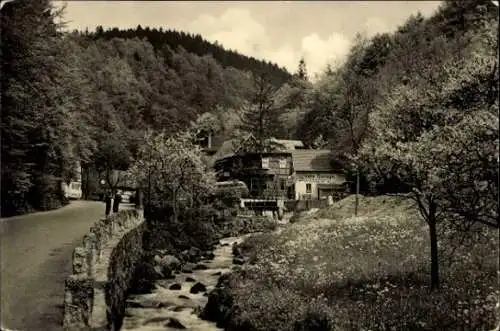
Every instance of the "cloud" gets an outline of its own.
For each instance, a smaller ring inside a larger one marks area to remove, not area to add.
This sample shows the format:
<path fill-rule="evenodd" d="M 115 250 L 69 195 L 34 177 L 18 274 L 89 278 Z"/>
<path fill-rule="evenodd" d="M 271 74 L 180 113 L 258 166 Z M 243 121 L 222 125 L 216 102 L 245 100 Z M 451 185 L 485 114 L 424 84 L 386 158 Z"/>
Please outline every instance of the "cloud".
<path fill-rule="evenodd" d="M 235 50 L 245 55 L 274 62 L 292 72 L 297 71 L 299 59 L 304 56 L 309 74 L 312 78 L 324 69 L 328 63 L 335 63 L 342 60 L 349 50 L 349 40 L 343 34 L 333 33 L 325 39 L 321 38 L 318 34 L 313 32 L 303 37 L 298 45 L 294 45 L 281 41 L 272 40 L 265 26 L 253 17 L 249 9 L 229 8 L 217 17 L 206 14 L 199 15 L 197 19 L 189 24 L 189 29 L 194 32 L 199 33 L 205 38 L 213 42 L 217 41 L 226 48 Z"/>
<path fill-rule="evenodd" d="M 218 17 L 205 14 L 200 15 L 190 26 L 204 37 L 212 41 L 217 41 L 227 48 L 234 49 L 247 55 L 258 55 L 260 47 L 267 42 L 265 30 L 264 26 L 252 18 L 250 11 L 245 9 L 229 8 Z"/>
<path fill-rule="evenodd" d="M 325 68 L 327 64 L 338 65 L 345 57 L 348 54 L 350 46 L 350 42 L 348 38 L 342 34 L 338 33 L 333 33 L 328 38 L 323 39 L 315 33 L 313 33 L 301 39 L 301 51 L 307 64 L 309 73 L 313 74 L 320 73 Z"/>
<path fill-rule="evenodd" d="M 366 33 L 367 37 L 372 37 L 377 34 L 391 31 L 391 30 L 384 21 L 380 19 L 375 17 L 371 17 L 365 21 L 364 28 L 364 32 Z"/>

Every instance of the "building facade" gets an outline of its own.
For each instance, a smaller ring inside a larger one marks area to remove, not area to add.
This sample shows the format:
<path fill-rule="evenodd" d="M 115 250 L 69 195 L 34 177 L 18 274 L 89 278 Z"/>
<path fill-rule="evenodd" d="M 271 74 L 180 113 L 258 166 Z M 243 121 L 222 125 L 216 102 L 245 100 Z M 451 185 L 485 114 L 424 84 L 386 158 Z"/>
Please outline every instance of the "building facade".
<path fill-rule="evenodd" d="M 347 187 L 345 177 L 341 174 L 335 171 L 331 165 L 329 156 L 330 150 L 297 150 L 292 152 L 292 157 L 294 173 L 294 194 L 296 200 L 314 200 L 325 199 L 329 196 L 336 197 L 345 193 Z"/>
<path fill-rule="evenodd" d="M 216 171 L 218 181 L 239 180 L 243 182 L 247 185 L 250 197 L 264 199 L 278 199 L 293 198 L 293 193 L 291 189 L 293 182 L 292 178 L 293 171 L 292 166 L 291 153 L 287 152 L 273 152 L 261 153 L 243 152 L 216 161 L 214 167 Z"/>
<path fill-rule="evenodd" d="M 273 142 L 285 147 L 277 150 L 258 153 L 251 149 L 255 139 L 251 136 L 237 144 L 230 141 L 225 141 L 214 155 L 212 165 L 216 172 L 218 181 L 240 180 L 246 184 L 251 198 L 269 200 L 313 200 L 326 199 L 329 195 L 335 198 L 344 194 L 347 188 L 345 177 L 333 168 L 330 161 L 330 151 L 305 149 L 300 141 L 274 140 Z"/>

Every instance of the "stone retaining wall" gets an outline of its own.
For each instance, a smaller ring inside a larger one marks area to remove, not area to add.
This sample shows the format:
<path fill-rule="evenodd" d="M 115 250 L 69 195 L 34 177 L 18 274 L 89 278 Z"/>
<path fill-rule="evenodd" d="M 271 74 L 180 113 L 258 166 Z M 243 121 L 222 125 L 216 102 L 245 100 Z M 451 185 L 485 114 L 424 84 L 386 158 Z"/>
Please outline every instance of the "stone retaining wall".
<path fill-rule="evenodd" d="M 122 211 L 107 218 L 97 221 L 88 234 L 84 236 L 82 245 L 74 249 L 72 258 L 73 268 L 73 274 L 66 279 L 65 290 L 63 326 L 66 331 L 99 330 L 119 330 L 124 310 L 125 296 L 130 284 L 136 264 L 144 256 L 142 240 L 145 226 L 143 212 L 140 208 Z"/>

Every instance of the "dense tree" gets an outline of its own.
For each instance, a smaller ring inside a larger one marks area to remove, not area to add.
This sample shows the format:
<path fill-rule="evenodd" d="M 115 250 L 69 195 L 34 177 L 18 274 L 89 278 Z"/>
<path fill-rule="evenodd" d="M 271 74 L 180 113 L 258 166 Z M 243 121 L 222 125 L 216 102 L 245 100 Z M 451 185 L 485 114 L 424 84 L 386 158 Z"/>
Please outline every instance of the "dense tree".
<path fill-rule="evenodd" d="M 367 166 L 383 179 L 385 174 L 390 174 L 411 189 L 411 196 L 417 203 L 420 211 L 429 228 L 431 243 L 431 278 L 433 288 L 439 287 L 438 226 L 444 222 L 457 224 L 462 227 L 479 222 L 498 228 L 498 209 L 494 202 L 498 200 L 498 130 L 494 129 L 498 122 L 498 76 L 497 39 L 493 32 L 498 29 L 498 22 L 490 21 L 489 26 L 452 39 L 434 38 L 417 52 L 412 52 L 416 58 L 411 80 L 395 85 L 385 91 L 383 100 L 371 115 L 374 134 L 370 140 L 366 141 L 359 154 Z M 434 52 L 434 57 L 425 59 L 425 65 L 418 63 L 420 53 Z M 454 52 L 459 46 L 462 51 Z"/>
<path fill-rule="evenodd" d="M 49 1 L 38 0 L 28 4 L 24 2 L 7 3 L 2 9 L 1 15 L 2 45 L 2 204 L 2 216 L 22 212 L 30 208 L 49 209 L 60 205 L 61 197 L 61 181 L 69 176 L 74 166 L 72 160 L 75 152 L 72 144 L 73 134 L 71 106 L 76 95 L 66 94 L 76 82 L 67 78 L 71 71 L 67 69 L 66 52 L 55 19 L 61 13 L 52 8 Z"/>
<path fill-rule="evenodd" d="M 280 110 L 275 107 L 275 95 L 277 90 L 271 82 L 268 74 L 262 73 L 253 77 L 254 87 L 253 95 L 242 113 L 240 129 L 246 132 L 253 134 L 257 141 L 259 151 L 263 151 L 266 139 L 273 137 L 279 138 L 284 134 L 279 120 L 280 114 Z"/>
<path fill-rule="evenodd" d="M 166 201 L 172 209 L 172 221 L 176 222 L 180 212 L 181 201 L 189 208 L 200 206 L 212 191 L 215 183 L 215 176 L 213 172 L 208 170 L 202 159 L 201 149 L 196 145 L 194 137 L 189 134 L 183 134 L 167 137 L 164 133 L 156 134 L 150 131 L 145 136 L 144 142 L 139 151 L 137 159 L 129 171 L 142 187 L 146 189 L 148 204 L 155 204 L 160 207 L 164 207 Z"/>

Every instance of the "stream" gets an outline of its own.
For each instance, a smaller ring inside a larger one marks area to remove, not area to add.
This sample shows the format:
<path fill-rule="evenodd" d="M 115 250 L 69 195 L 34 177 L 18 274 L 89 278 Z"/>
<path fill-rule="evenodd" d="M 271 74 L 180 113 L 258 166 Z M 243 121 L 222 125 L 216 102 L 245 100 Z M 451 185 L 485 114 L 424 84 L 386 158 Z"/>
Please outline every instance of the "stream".
<path fill-rule="evenodd" d="M 222 330 L 215 323 L 203 320 L 198 317 L 200 311 L 208 302 L 208 293 L 215 288 L 221 275 L 231 271 L 233 266 L 233 258 L 232 247 L 234 243 L 239 243 L 251 234 L 221 239 L 219 244 L 213 252 L 215 256 L 213 260 L 205 260 L 199 261 L 207 266 L 207 270 L 194 270 L 190 273 L 177 273 L 173 279 L 162 279 L 155 282 L 155 289 L 149 294 L 132 295 L 128 297 L 126 310 L 121 331 L 135 331 L 178 330 L 183 329 L 195 331 L 201 331 Z M 199 282 L 206 286 L 206 291 L 195 294 L 191 293 L 191 288 Z M 180 289 L 168 289 L 172 284 L 181 284 Z"/>

